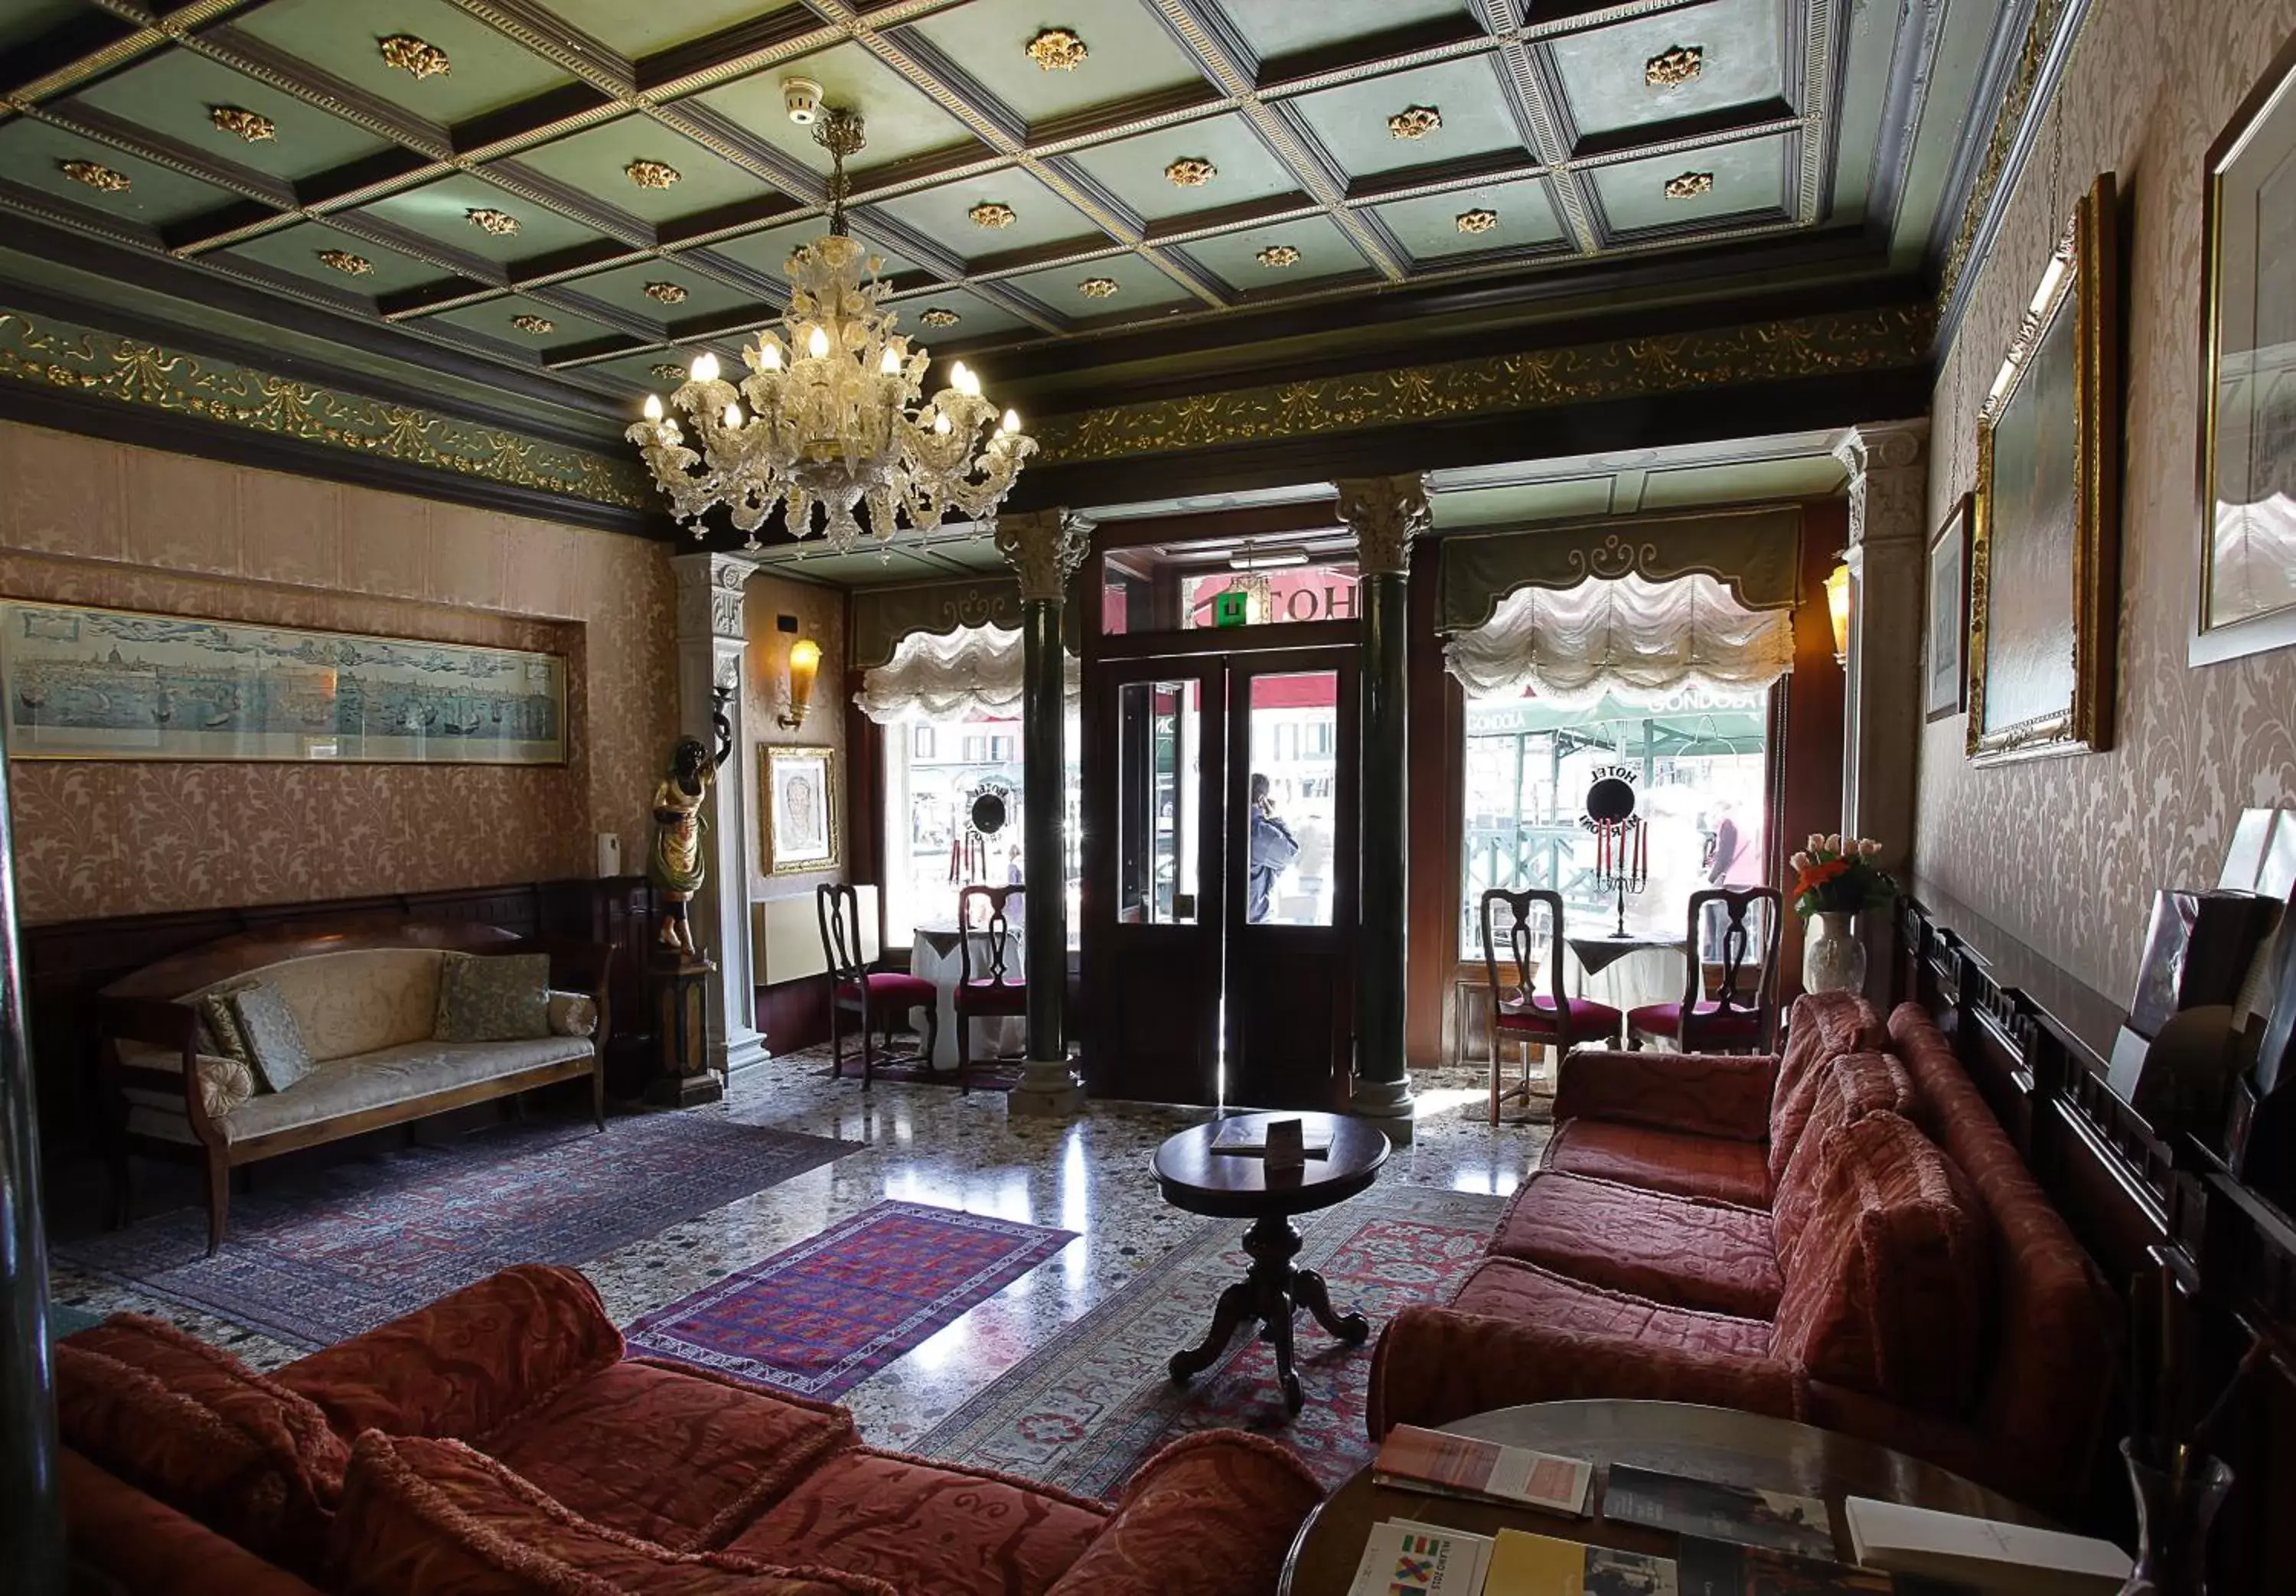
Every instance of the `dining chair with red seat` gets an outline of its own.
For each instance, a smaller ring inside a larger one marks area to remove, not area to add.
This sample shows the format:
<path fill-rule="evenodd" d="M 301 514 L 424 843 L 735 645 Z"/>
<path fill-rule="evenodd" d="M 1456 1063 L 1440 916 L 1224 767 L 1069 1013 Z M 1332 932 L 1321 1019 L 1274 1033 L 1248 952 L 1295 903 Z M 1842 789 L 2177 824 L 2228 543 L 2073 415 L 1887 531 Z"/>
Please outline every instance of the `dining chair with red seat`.
<path fill-rule="evenodd" d="M 1009 907 L 1014 899 L 1025 900 L 1025 888 L 1018 885 L 974 885 L 964 886 L 958 896 L 960 979 L 953 997 L 957 1031 L 958 1075 L 961 1090 L 969 1093 L 972 1071 L 971 1021 L 975 1019 L 1019 1017 L 1027 1014 L 1026 977 L 1011 967 L 1019 929 L 1009 919 Z"/>
<path fill-rule="evenodd" d="M 877 1059 L 872 1032 L 882 1026 L 889 1054 L 897 1019 L 906 1025 L 912 1011 L 922 1008 L 927 1016 L 922 1060 L 930 1060 L 937 1043 L 938 995 L 931 982 L 910 973 L 872 970 L 865 950 L 857 893 L 849 883 L 824 884 L 816 888 L 816 913 L 833 995 L 830 1019 L 832 1078 L 842 1077 L 842 1018 L 849 1011 L 859 1018 L 863 1091 L 869 1091 Z M 887 1059 L 887 1062 L 914 1062 L 906 1059 Z"/>
<path fill-rule="evenodd" d="M 1622 1016 L 1618 1009 L 1589 999 L 1567 996 L 1563 990 L 1564 910 L 1561 895 L 1554 890 L 1485 890 L 1480 906 L 1487 977 L 1492 1009 L 1490 1056 L 1489 1119 L 1496 1125 L 1503 1103 L 1529 1097 L 1528 1061 L 1521 1079 L 1502 1091 L 1498 1052 L 1502 1037 L 1553 1048 L 1556 1060 L 1581 1042 L 1616 1042 Z M 1542 994 L 1535 990 L 1538 967 L 1531 959 L 1534 913 L 1543 909 L 1546 923 L 1545 965 L 1551 991 Z M 1494 908 L 1506 910 L 1505 928 L 1495 922 Z M 1501 981 L 1502 950 L 1513 977 Z"/>
<path fill-rule="evenodd" d="M 1685 1053 L 1768 1052 L 1777 1019 L 1778 968 L 1784 897 L 1775 888 L 1706 888 L 1691 894 L 1688 909 L 1689 948 L 1685 989 L 1681 1001 L 1637 1006 L 1628 1016 L 1628 1046 L 1639 1049 L 1645 1038 L 1663 1036 Z M 1716 990 L 1710 996 L 1705 988 L 1710 952 L 1718 970 Z"/>

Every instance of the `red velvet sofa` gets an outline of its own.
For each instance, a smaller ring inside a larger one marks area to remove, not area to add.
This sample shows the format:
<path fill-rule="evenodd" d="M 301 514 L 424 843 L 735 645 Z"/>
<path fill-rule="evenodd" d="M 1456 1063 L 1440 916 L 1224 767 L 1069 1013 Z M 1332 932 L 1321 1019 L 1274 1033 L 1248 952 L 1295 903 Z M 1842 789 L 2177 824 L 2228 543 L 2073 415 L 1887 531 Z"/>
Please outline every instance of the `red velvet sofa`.
<path fill-rule="evenodd" d="M 1642 1397 L 1714 1404 L 1796 1419 L 1899 1448 L 2043 1508 L 2066 1513 L 2078 1505 L 2100 1437 L 2115 1367 L 2112 1310 L 2094 1266 L 2038 1187 L 1926 1013 L 1907 1004 L 1883 1028 L 1862 999 L 1800 1001 L 1783 1057 L 1747 1059 L 1641 1053 L 1577 1053 L 1565 1061 L 1557 1095 L 1558 1132 L 1540 1168 L 1519 1190 L 1482 1262 L 1443 1305 L 1406 1308 L 1382 1333 L 1372 1375 L 1368 1420 L 1375 1438 L 1397 1422 L 1434 1425 L 1496 1407 L 1562 1398 Z"/>
<path fill-rule="evenodd" d="M 1115 1504 L 862 1445 L 849 1412 L 680 1365 L 628 1358 L 592 1286 L 573 1269 L 528 1265 L 505 1272 L 266 1378 L 161 1322 L 120 1314 L 57 1346 L 68 1525 L 76 1558 L 135 1591 L 248 1596 L 452 1596 L 531 1592 L 551 1596 L 909 1596 L 1242 1595 L 1272 1588 L 1288 1542 L 1321 1493 L 1304 1468 L 1280 1446 L 1235 1431 L 1177 1441 L 1143 1466 Z"/>

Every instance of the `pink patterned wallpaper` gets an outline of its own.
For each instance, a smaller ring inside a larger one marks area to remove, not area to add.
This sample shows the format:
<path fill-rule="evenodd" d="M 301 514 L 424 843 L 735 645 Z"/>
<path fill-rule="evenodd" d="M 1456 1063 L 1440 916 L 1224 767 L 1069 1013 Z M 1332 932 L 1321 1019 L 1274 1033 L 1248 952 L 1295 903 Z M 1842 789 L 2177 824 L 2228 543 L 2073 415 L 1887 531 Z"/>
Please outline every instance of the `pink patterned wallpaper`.
<path fill-rule="evenodd" d="M 762 574 L 751 577 L 743 594 L 748 646 L 743 675 L 743 718 L 751 746 L 745 750 L 750 782 L 750 897 L 811 896 L 818 884 L 849 879 L 853 850 L 850 763 L 845 757 L 847 702 L 845 593 L 820 585 Z M 765 798 L 759 749 L 770 744 L 795 744 L 836 749 L 840 864 L 837 870 L 774 876 L 764 874 L 767 857 L 762 830 Z M 786 708 L 788 645 L 792 637 L 777 630 L 777 617 L 793 615 L 800 625 L 797 637 L 810 637 L 821 645 L 822 656 L 804 724 L 793 731 L 777 724 L 775 717 Z"/>
<path fill-rule="evenodd" d="M 2118 739 L 2108 753 L 1978 771 L 1964 761 L 1960 717 L 1929 726 L 1921 750 L 1917 869 L 2108 996 L 2125 1002 L 2139 957 L 2151 896 L 2157 887 L 2212 885 L 2231 827 L 2242 807 L 2296 803 L 2296 649 L 2194 670 L 2185 664 L 2196 521 L 2202 314 L 2202 194 L 2203 153 L 2296 26 L 2296 0 L 2097 0 L 1991 258 L 1980 266 L 1970 307 L 1933 396 L 1930 524 L 1975 479 L 1975 417 L 2066 214 L 2096 171 L 2115 169 L 2123 194 L 2126 417 Z"/>
<path fill-rule="evenodd" d="M 663 547 L 638 540 L 0 422 L 0 594 L 567 653 L 572 754 L 563 768 L 18 760 L 10 767 L 20 896 L 27 921 L 475 886 L 591 872 L 594 831 L 619 831 L 627 859 L 643 860 L 651 782 L 676 724 L 671 581 Z"/>

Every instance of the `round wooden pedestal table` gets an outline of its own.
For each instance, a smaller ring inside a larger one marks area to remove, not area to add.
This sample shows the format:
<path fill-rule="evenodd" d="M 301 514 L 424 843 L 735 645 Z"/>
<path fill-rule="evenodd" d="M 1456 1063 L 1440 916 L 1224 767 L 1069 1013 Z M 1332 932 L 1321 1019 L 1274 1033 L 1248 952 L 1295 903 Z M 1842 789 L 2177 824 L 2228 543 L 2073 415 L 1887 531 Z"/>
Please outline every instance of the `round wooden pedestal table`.
<path fill-rule="evenodd" d="M 1167 1202 L 1185 1211 L 1217 1217 L 1250 1219 L 1243 1247 L 1253 1262 L 1245 1279 L 1222 1290 L 1209 1334 L 1198 1346 L 1174 1354 L 1167 1365 L 1173 1379 L 1183 1384 L 1217 1362 L 1242 1327 L 1255 1325 L 1272 1348 L 1287 1409 L 1296 1415 L 1304 1404 L 1304 1392 L 1293 1367 L 1292 1320 L 1305 1307 L 1325 1330 L 1349 1346 L 1368 1338 L 1371 1325 L 1360 1314 L 1335 1312 L 1323 1276 L 1292 1263 L 1303 1241 L 1292 1216 L 1332 1206 L 1371 1188 L 1390 1150 L 1385 1134 L 1360 1121 L 1340 1116 L 1303 1112 L 1238 1116 L 1192 1128 L 1166 1140 L 1154 1156 L 1153 1169 Z M 1216 1152 L 1211 1146 L 1222 1125 L 1298 1117 L 1309 1142 L 1329 1134 L 1330 1151 L 1293 1170 L 1269 1170 L 1260 1155 Z"/>

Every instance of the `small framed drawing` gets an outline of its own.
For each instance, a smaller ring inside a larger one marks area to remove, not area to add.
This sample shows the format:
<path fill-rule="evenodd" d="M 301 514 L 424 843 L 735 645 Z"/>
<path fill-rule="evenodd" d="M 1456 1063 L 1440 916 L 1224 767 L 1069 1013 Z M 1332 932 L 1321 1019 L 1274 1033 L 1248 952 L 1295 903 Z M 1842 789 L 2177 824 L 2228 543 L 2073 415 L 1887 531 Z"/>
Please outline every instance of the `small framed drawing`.
<path fill-rule="evenodd" d="M 2195 585 L 2188 663 L 2209 664 L 2296 644 L 2296 41 L 2291 41 L 2213 144 L 2204 164 L 2203 358 Z"/>
<path fill-rule="evenodd" d="M 1927 626 L 1924 689 L 1926 719 L 1934 722 L 1960 713 L 1967 708 L 1967 645 L 1969 621 L 1971 524 L 1972 496 L 1964 493 L 1931 540 L 1927 556 Z"/>
<path fill-rule="evenodd" d="M 764 745 L 760 749 L 764 842 L 768 874 L 783 874 L 832 870 L 840 863 L 834 749 L 795 745 Z"/>
<path fill-rule="evenodd" d="M 2082 196 L 2030 298 L 2021 327 L 1980 411 L 1971 570 L 1967 752 L 1979 764 L 2103 750 L 2111 746 L 2115 689 L 2119 591 L 2119 381 L 2116 183 L 2107 172 Z"/>

